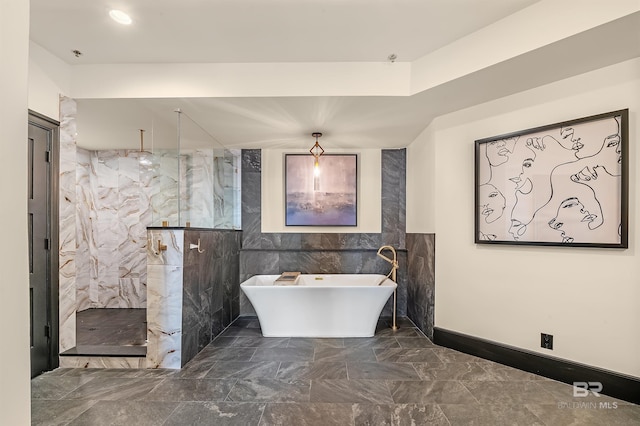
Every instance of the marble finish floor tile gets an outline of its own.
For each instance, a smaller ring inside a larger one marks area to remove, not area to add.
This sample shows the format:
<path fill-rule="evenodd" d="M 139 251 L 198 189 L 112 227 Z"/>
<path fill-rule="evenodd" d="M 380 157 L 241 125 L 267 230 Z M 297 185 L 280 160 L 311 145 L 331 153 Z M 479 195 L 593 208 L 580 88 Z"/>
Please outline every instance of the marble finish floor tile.
<path fill-rule="evenodd" d="M 238 337 L 236 336 L 224 337 L 226 336 L 220 336 L 216 338 L 210 343 L 209 347 L 227 347 L 232 346 L 233 342 L 235 342 Z"/>
<path fill-rule="evenodd" d="M 452 426 L 459 426 L 476 425 L 480 426 L 491 425 L 519 425 L 542 426 L 548 423 L 542 422 L 526 405 L 488 404 L 438 404 L 440 408 Z M 549 426 L 570 424 L 572 423 L 549 423 Z"/>
<path fill-rule="evenodd" d="M 457 381 L 390 381 L 388 383 L 391 394 L 395 403 L 406 403 L 427 404 L 431 403 L 446 404 L 478 404 L 477 400 L 467 388 Z"/>
<path fill-rule="evenodd" d="M 375 336 L 384 337 L 421 337 L 426 338 L 422 334 L 417 328 L 412 328 L 406 327 L 404 328 L 400 328 L 396 330 L 389 328 L 382 328 L 376 330 Z"/>
<path fill-rule="evenodd" d="M 450 424 L 446 417 L 438 405 L 434 404 L 425 405 L 413 404 L 395 404 L 391 405 L 371 404 L 353 404 L 354 426 L 391 425 L 422 425 L 449 426 Z"/>
<path fill-rule="evenodd" d="M 322 347 L 341 348 L 345 347 L 345 339 L 339 338 L 290 338 L 289 342 L 288 347 L 293 348 L 318 348 Z"/>
<path fill-rule="evenodd" d="M 400 348 L 397 338 L 389 336 L 373 336 L 375 337 L 355 338 L 344 338 L 344 346 L 348 348 Z"/>
<path fill-rule="evenodd" d="M 497 363 L 481 361 L 476 363 L 478 364 L 495 378 L 495 380 L 508 381 L 535 380 L 546 380 L 546 378 L 524 371 Z M 456 354 L 456 358 L 461 356 Z"/>
<path fill-rule="evenodd" d="M 277 373 L 276 378 L 289 381 L 294 380 L 331 379 L 348 379 L 346 362 L 321 362 L 282 362 Z"/>
<path fill-rule="evenodd" d="M 376 358 L 373 349 L 369 348 L 315 348 L 314 361 L 319 362 L 332 362 L 355 361 L 376 361 Z"/>
<path fill-rule="evenodd" d="M 458 363 L 413 363 L 414 367 L 420 376 L 422 380 L 461 380 L 484 381 L 496 381 L 495 376 L 484 370 L 480 364 L 472 362 L 462 362 Z"/>
<path fill-rule="evenodd" d="M 342 402 L 367 403 L 393 403 L 389 389 L 384 381 L 376 380 L 335 380 L 319 379 L 311 381 L 310 402 L 317 402 L 338 403 Z"/>
<path fill-rule="evenodd" d="M 182 426 L 187 425 L 210 426 L 227 426 L 250 425 L 258 425 L 264 411 L 266 404 L 262 403 L 209 402 L 182 402 L 162 425 L 167 426 Z"/>
<path fill-rule="evenodd" d="M 429 339 L 422 337 L 395 337 L 396 340 L 401 348 L 435 348 L 436 346 Z"/>
<path fill-rule="evenodd" d="M 362 379 L 385 380 L 421 380 L 419 374 L 411 363 L 376 362 L 353 362 L 349 361 L 347 365 L 349 379 Z"/>
<path fill-rule="evenodd" d="M 231 389 L 236 382 L 236 379 L 181 379 L 165 379 L 146 395 L 143 399 L 149 401 L 221 401 L 225 400 Z"/>
<path fill-rule="evenodd" d="M 440 358 L 435 354 L 433 349 L 429 348 L 405 349 L 399 348 L 392 348 L 390 349 L 374 349 L 376 357 L 378 362 L 422 362 L 433 363 L 440 362 Z"/>
<path fill-rule="evenodd" d="M 169 416 L 177 407 L 179 403 L 165 402 L 152 402 L 128 401 L 98 401 L 68 424 L 75 426 L 127 426 L 134 425 L 146 426 L 161 425 L 167 420 Z"/>
<path fill-rule="evenodd" d="M 529 380 L 530 381 L 465 381 L 461 382 L 477 400 L 480 404 L 501 404 L 512 405 L 529 403 L 538 404 L 556 404 L 557 398 L 553 395 L 545 390 L 538 382 Z"/>
<path fill-rule="evenodd" d="M 90 400 L 32 400 L 31 405 L 31 420 L 33 425 L 47 426 L 60 425 L 65 425 L 74 420 L 98 401 Z"/>
<path fill-rule="evenodd" d="M 208 372 L 215 363 L 215 361 L 208 357 L 196 357 L 189 362 L 181 369 L 177 371 L 175 376 L 179 378 L 189 378 L 194 379 L 203 378 Z M 221 359 L 224 357 L 220 355 Z"/>
<path fill-rule="evenodd" d="M 260 336 L 256 336 L 248 337 L 239 336 L 228 346 L 233 347 L 258 348 L 282 348 L 291 347 L 289 344 L 289 338 L 265 338 Z"/>
<path fill-rule="evenodd" d="M 480 362 L 484 361 L 483 359 L 467 354 L 450 349 L 440 347 L 436 347 L 432 349 L 441 361 L 446 362 Z"/>
<path fill-rule="evenodd" d="M 262 426 L 273 425 L 320 426 L 341 426 L 353 424 L 353 417 L 351 405 L 347 404 L 317 403 L 300 404 L 292 403 L 271 403 L 266 406 L 260 425 Z"/>
<path fill-rule="evenodd" d="M 260 328 L 249 328 L 233 327 L 229 327 L 221 333 L 220 337 L 263 337 L 262 333 Z"/>
<path fill-rule="evenodd" d="M 74 390 L 93 379 L 91 376 L 51 376 L 44 374 L 35 378 L 31 382 L 31 399 L 61 399 Z"/>
<path fill-rule="evenodd" d="M 189 362 L 200 361 L 204 362 L 211 361 L 250 361 L 253 356 L 257 352 L 257 348 L 246 348 L 224 347 L 220 348 L 216 347 L 211 348 L 207 347 L 196 357 Z"/>
<path fill-rule="evenodd" d="M 80 386 L 65 396 L 66 399 L 82 399 L 105 400 L 141 400 L 165 379 L 129 378 L 95 378 Z"/>
<path fill-rule="evenodd" d="M 249 360 L 256 362 L 260 361 L 303 362 L 313 361 L 314 349 L 310 348 L 256 348 L 254 356 Z"/>
<path fill-rule="evenodd" d="M 265 379 L 238 379 L 236 383 L 232 388 L 226 401 L 247 402 L 309 402 L 309 398 L 310 380 L 291 381 L 293 382 L 275 379 Z"/>
<path fill-rule="evenodd" d="M 281 363 L 278 361 L 261 361 L 257 362 L 243 361 L 219 361 L 214 364 L 204 377 L 208 379 L 215 378 L 236 378 L 240 379 L 263 378 L 275 378 Z"/>
<path fill-rule="evenodd" d="M 640 406 L 606 396 L 573 398 L 572 386 L 493 362 L 435 345 L 406 319 L 399 318 L 399 330 L 390 330 L 389 319 L 380 319 L 375 337 L 368 338 L 263 338 L 256 318 L 240 318 L 180 370 L 164 369 L 60 368 L 32 379 L 32 425 L 146 425 L 333 425 L 504 425 L 640 425 Z"/>

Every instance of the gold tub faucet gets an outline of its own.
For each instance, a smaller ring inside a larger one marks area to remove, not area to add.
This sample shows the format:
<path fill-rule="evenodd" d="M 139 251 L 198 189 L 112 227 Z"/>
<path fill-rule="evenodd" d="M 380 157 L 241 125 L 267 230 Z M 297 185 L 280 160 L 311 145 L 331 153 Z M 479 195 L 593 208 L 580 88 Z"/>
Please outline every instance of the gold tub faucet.
<path fill-rule="evenodd" d="M 387 276 L 387 278 L 391 277 L 392 281 L 397 282 L 397 275 L 396 273 L 399 266 L 397 260 L 397 255 L 396 251 L 393 247 L 389 245 L 385 245 L 378 249 L 377 255 L 382 258 L 388 262 L 392 265 L 392 269 Z M 394 290 L 393 297 L 393 320 L 392 329 L 397 330 L 398 328 L 396 324 L 396 316 L 397 294 L 397 285 Z M 382 254 L 383 250 L 388 250 L 392 252 L 394 258 L 390 258 Z"/>

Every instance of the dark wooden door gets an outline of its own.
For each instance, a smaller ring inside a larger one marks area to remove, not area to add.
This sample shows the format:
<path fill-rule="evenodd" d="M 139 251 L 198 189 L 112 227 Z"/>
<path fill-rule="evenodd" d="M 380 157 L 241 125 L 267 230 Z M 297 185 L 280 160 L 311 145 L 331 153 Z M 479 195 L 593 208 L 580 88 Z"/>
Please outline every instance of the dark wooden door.
<path fill-rule="evenodd" d="M 30 295 L 30 331 L 31 353 L 31 377 L 35 377 L 43 372 L 51 369 L 51 299 L 51 228 L 50 224 L 51 198 L 50 190 L 51 186 L 51 133 L 48 129 L 41 127 L 30 121 L 28 135 L 28 208 Z"/>

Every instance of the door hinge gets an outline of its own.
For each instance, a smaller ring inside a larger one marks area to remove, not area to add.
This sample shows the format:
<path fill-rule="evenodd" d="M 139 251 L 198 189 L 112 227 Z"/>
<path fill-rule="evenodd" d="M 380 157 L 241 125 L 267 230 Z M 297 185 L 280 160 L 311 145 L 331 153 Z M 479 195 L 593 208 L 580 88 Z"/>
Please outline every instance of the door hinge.
<path fill-rule="evenodd" d="M 50 338 L 51 338 L 51 334 L 50 332 L 51 330 L 49 325 L 45 325 L 44 328 L 44 333 L 45 337 Z"/>
<path fill-rule="evenodd" d="M 50 250 L 51 248 L 51 242 L 49 238 L 45 238 L 44 245 L 44 249 L 46 250 Z"/>
<path fill-rule="evenodd" d="M 49 151 L 45 151 L 45 160 L 48 164 L 51 160 L 51 152 Z"/>

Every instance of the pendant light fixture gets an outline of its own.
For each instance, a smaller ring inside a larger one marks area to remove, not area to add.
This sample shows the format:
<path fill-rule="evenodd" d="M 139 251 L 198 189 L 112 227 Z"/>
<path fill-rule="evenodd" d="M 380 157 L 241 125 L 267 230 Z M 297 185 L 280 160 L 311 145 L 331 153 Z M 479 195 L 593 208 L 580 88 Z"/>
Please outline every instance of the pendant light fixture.
<path fill-rule="evenodd" d="M 317 139 L 323 135 L 319 132 L 315 132 L 311 135 L 316 138 L 315 144 L 310 150 L 310 152 L 314 158 L 314 176 L 318 177 L 320 172 L 319 163 L 319 157 L 324 154 L 324 149 L 320 145 Z"/>
<path fill-rule="evenodd" d="M 319 159 L 324 153 L 324 149 L 320 145 L 317 139 L 323 135 L 319 132 L 315 132 L 311 135 L 316 138 L 315 144 L 310 150 L 310 152 L 314 158 L 313 181 L 314 191 L 320 191 L 320 172 Z"/>

